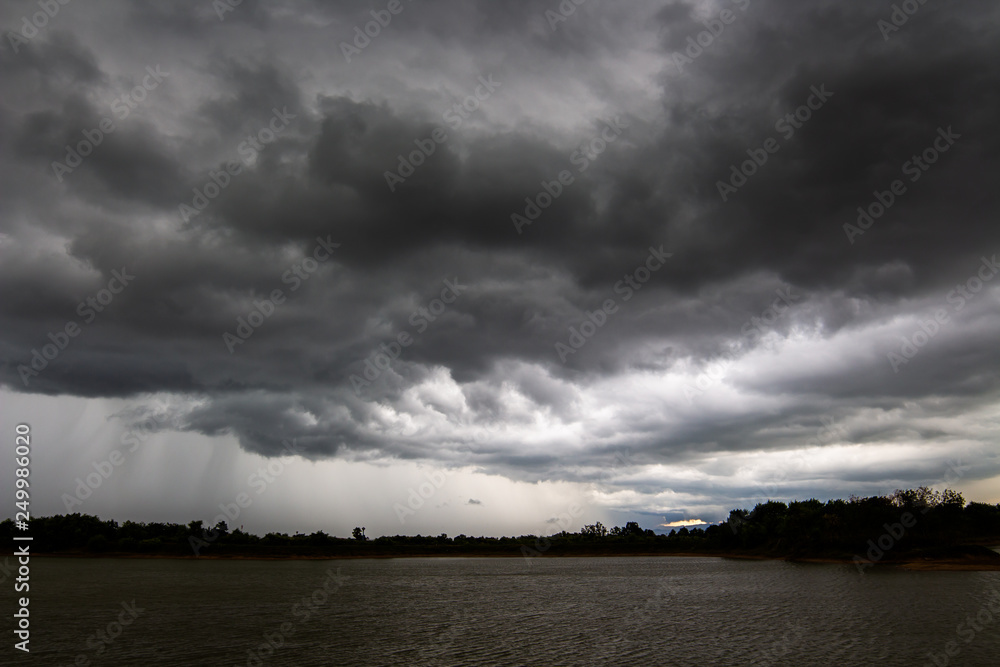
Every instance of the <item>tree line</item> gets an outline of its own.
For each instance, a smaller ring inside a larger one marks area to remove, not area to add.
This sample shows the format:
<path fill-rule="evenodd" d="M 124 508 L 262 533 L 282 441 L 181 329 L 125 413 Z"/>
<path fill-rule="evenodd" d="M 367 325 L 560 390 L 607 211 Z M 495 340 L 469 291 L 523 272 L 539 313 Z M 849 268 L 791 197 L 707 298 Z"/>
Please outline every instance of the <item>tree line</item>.
<path fill-rule="evenodd" d="M 273 532 L 260 536 L 229 526 L 224 520 L 208 527 L 199 519 L 186 524 L 105 520 L 81 513 L 31 519 L 29 530 L 36 553 L 205 555 L 328 556 L 475 554 L 490 555 L 593 554 L 681 552 L 711 555 L 746 554 L 798 557 L 823 556 L 847 558 L 866 553 L 890 560 L 925 549 L 940 550 L 962 545 L 1000 545 L 1000 506 L 966 501 L 959 492 L 922 487 L 864 498 L 759 503 L 752 509 L 734 509 L 722 523 L 658 533 L 632 522 L 608 529 L 599 522 L 586 525 L 577 533 L 563 531 L 548 535 L 523 535 L 515 537 L 394 535 L 368 538 L 363 527 L 355 527 L 351 537 L 340 538 L 321 531 L 292 534 Z M 11 519 L 0 522 L 0 539 L 9 540 L 16 531 Z"/>

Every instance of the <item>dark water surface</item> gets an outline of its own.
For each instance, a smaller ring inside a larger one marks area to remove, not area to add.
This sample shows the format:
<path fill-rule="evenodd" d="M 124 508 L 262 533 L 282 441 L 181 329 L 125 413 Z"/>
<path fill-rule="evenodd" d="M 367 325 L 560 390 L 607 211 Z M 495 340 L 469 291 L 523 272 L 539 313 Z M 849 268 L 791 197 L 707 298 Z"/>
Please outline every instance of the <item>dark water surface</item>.
<path fill-rule="evenodd" d="M 14 650 L 9 629 L 0 664 L 87 665 L 783 665 L 795 666 L 926 665 L 932 651 L 944 665 L 948 642 L 956 642 L 948 665 L 1000 666 L 1000 619 L 987 612 L 990 589 L 1000 592 L 1000 573 L 871 571 L 861 576 L 852 566 L 694 558 L 539 558 L 531 560 L 466 558 L 309 561 L 120 560 L 32 558 L 31 565 L 31 655 Z M 10 577 L 3 584 L 4 615 L 10 628 L 14 597 Z"/>

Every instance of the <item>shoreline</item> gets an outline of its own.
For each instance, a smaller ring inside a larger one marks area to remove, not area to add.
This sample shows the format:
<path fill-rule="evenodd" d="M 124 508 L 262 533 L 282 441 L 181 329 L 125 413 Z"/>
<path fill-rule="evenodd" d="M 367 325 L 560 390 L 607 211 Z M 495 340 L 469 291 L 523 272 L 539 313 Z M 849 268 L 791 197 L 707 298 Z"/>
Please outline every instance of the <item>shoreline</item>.
<path fill-rule="evenodd" d="M 201 555 L 186 555 L 163 553 L 147 553 L 115 552 L 97 553 L 75 552 L 58 552 L 54 553 L 34 553 L 33 557 L 78 559 L 155 559 L 231 561 L 270 561 L 337 560 L 427 558 L 441 559 L 498 558 L 526 558 L 518 553 L 459 554 L 447 553 L 403 554 L 298 555 L 209 554 Z M 631 552 L 627 553 L 605 553 L 545 554 L 529 558 L 586 558 L 645 557 L 712 558 L 834 565 L 855 565 L 853 558 L 841 558 L 826 556 L 780 556 L 760 554 L 732 554 L 685 552 Z M 931 558 L 916 556 L 872 563 L 870 567 L 885 568 L 894 567 L 916 572 L 927 571 L 948 571 L 961 572 L 1000 571 L 1000 560 L 992 562 L 974 558 Z"/>

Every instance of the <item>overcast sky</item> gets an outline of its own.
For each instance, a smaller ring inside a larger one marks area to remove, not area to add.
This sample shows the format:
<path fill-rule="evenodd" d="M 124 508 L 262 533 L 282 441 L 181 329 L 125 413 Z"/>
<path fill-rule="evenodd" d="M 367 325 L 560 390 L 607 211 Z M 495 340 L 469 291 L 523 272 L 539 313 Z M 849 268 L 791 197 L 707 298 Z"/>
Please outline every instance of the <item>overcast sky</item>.
<path fill-rule="evenodd" d="M 9 1 L 0 6 L 0 275 L 2 426 L 9 441 L 20 421 L 33 427 L 32 509 L 35 515 L 79 511 L 122 520 L 209 521 L 242 491 L 254 500 L 234 522 L 255 530 L 397 533 L 522 534 L 600 521 L 654 528 L 680 520 L 717 521 L 758 501 L 872 495 L 924 484 L 961 489 L 969 500 L 1000 502 L 1000 225 L 1000 6 L 989 0 L 912 2 L 894 13 L 892 2 L 753 0 L 284 2 L 165 0 L 158 2 L 69 1 L 48 17 L 35 2 Z M 4 465 L 3 494 L 12 493 L 11 466 Z"/>

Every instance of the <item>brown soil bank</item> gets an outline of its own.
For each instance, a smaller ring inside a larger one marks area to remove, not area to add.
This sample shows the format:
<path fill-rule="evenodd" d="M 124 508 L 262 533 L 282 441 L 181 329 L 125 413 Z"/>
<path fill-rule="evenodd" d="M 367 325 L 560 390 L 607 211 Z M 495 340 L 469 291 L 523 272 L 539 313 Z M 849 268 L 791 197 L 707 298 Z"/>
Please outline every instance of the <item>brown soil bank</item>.
<path fill-rule="evenodd" d="M 965 546 L 945 547 L 925 550 L 911 555 L 902 565 L 905 569 L 923 571 L 1000 571 L 1000 553 L 987 547 L 977 546 Z"/>

